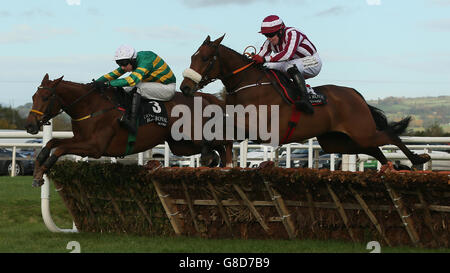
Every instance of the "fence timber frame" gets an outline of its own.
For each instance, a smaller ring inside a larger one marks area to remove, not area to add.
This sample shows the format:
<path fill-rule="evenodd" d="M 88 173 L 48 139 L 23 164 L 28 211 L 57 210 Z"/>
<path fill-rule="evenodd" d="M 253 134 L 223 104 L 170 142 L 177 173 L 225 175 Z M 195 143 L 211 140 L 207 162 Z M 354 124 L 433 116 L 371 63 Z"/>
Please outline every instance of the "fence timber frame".
<path fill-rule="evenodd" d="M 312 238 L 327 239 L 341 239 L 357 242 L 366 242 L 370 240 L 378 240 L 389 246 L 408 245 L 419 247 L 449 247 L 450 233 L 450 182 L 448 174 L 420 173 L 378 174 L 374 171 L 366 173 L 334 172 L 323 170 L 274 168 L 271 164 L 259 169 L 225 168 L 185 168 L 133 167 L 117 164 L 99 164 L 104 173 L 94 170 L 96 164 L 65 162 L 58 163 L 50 175 L 69 209 L 80 232 L 93 231 L 122 232 L 155 235 L 185 235 L 189 236 L 243 238 L 277 238 L 296 239 L 311 238 L 310 234 L 320 234 Z M 81 178 L 74 179 L 75 183 L 62 181 L 70 174 L 63 173 L 71 169 L 71 173 L 94 173 L 99 176 L 83 183 Z M 102 206 L 110 208 L 114 215 L 105 225 L 101 223 Z M 143 222 L 130 222 L 128 209 L 135 203 L 135 213 L 140 214 Z M 85 189 L 96 179 L 104 180 L 89 189 Z M 140 171 L 138 175 L 130 181 L 126 176 Z M 369 239 L 364 237 L 364 230 L 371 230 Z M 104 188 L 117 184 L 118 189 Z M 359 223 L 363 220 L 368 223 L 360 227 Z M 100 199 L 103 205 L 93 205 Z M 73 186 L 80 187 L 75 190 L 69 188 Z M 233 210 L 243 215 L 233 214 Z M 146 226 L 142 230 L 136 226 Z M 107 186 L 103 183 L 112 182 Z"/>

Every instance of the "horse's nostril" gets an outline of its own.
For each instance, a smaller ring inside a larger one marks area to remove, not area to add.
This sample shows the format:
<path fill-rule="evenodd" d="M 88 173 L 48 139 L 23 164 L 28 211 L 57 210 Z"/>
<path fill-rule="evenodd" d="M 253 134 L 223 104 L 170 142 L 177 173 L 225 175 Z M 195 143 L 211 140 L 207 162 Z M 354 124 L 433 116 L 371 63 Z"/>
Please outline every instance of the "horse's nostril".
<path fill-rule="evenodd" d="M 189 91 L 189 87 L 187 86 L 181 86 L 180 88 L 183 93 L 188 92 Z"/>
<path fill-rule="evenodd" d="M 183 86 L 180 87 L 180 88 L 183 94 L 187 96 L 188 96 L 192 95 L 191 88 L 185 85 Z"/>

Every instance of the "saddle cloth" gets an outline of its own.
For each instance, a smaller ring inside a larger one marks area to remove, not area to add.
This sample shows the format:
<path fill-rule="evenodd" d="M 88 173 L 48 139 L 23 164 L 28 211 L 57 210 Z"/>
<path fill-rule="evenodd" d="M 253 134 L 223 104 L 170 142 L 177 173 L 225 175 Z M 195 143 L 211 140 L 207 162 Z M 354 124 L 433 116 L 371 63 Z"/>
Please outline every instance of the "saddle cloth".
<path fill-rule="evenodd" d="M 138 112 L 138 124 L 139 126 L 154 122 L 160 126 L 165 127 L 168 125 L 168 117 L 166 108 L 164 102 L 153 100 L 149 100 L 145 99 L 141 101 L 140 108 Z"/>
<path fill-rule="evenodd" d="M 286 102 L 290 104 L 294 103 L 298 97 L 298 92 L 295 85 L 292 80 L 291 80 L 283 73 L 279 71 L 275 70 L 269 70 L 271 74 L 281 89 L 278 89 L 278 91 L 282 96 Z M 327 104 L 327 100 L 326 96 L 313 88 L 310 85 L 306 85 L 309 98 L 308 98 L 312 105 L 315 106 L 323 105 Z"/>
<path fill-rule="evenodd" d="M 163 101 L 151 100 L 141 97 L 141 101 L 137 115 L 138 127 L 152 122 L 158 124 L 159 126 L 166 127 L 169 121 L 165 104 Z M 126 109 L 127 114 L 129 114 L 131 110 L 131 105 L 132 97 L 131 93 L 121 92 L 116 92 L 119 103 L 122 108 Z"/>

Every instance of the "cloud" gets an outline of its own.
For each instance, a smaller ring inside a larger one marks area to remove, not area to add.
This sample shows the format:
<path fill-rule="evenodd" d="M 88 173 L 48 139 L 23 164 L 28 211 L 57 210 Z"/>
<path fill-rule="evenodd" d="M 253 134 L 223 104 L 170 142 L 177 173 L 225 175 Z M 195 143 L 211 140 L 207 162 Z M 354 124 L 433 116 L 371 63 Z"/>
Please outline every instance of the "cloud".
<path fill-rule="evenodd" d="M 231 4 L 250 4 L 254 2 L 260 2 L 262 1 L 254 0 L 182 0 L 182 2 L 186 5 L 190 7 L 195 7 L 193 8 L 202 7 L 215 6 Z"/>
<path fill-rule="evenodd" d="M 431 21 L 425 24 L 425 27 L 430 30 L 433 31 L 440 31 L 449 32 L 450 30 L 450 19 L 439 19 L 441 20 L 437 20 Z"/>
<path fill-rule="evenodd" d="M 33 41 L 41 40 L 45 40 L 49 39 L 53 37 L 59 37 L 62 35 L 69 35 L 74 33 L 73 29 L 65 28 L 47 27 L 43 27 L 35 28 L 25 24 L 15 25 L 10 31 L 0 32 L 0 44 L 21 43 L 25 43 Z"/>
<path fill-rule="evenodd" d="M 35 8 L 26 11 L 21 14 L 22 15 L 27 17 L 38 16 L 53 17 L 54 15 L 53 13 L 47 10 L 44 10 L 40 8 Z"/>
<path fill-rule="evenodd" d="M 71 6 L 77 5 L 77 6 L 81 5 L 81 0 L 66 0 L 66 3 Z"/>
<path fill-rule="evenodd" d="M 343 14 L 347 14 L 350 10 L 350 9 L 344 6 L 336 6 L 332 7 L 317 13 L 316 16 L 338 16 Z"/>
<path fill-rule="evenodd" d="M 380 6 L 381 4 L 381 0 L 366 0 L 366 3 L 370 6 Z"/>
<path fill-rule="evenodd" d="M 11 15 L 10 12 L 6 11 L 0 11 L 0 17 L 7 17 Z"/>
<path fill-rule="evenodd" d="M 182 3 L 189 7 L 194 8 L 198 8 L 215 6 L 234 5 L 232 4 L 241 5 L 247 5 L 255 3 L 260 3 L 264 2 L 274 4 L 279 4 L 284 2 L 289 4 L 296 5 L 303 4 L 307 1 L 303 0 L 181 0 Z"/>
<path fill-rule="evenodd" d="M 430 2 L 435 5 L 444 6 L 449 6 L 450 4 L 450 0 L 431 0 Z"/>
<path fill-rule="evenodd" d="M 117 32 L 124 33 L 138 39 L 148 39 L 171 40 L 191 40 L 193 33 L 182 29 L 177 26 L 162 25 L 164 26 L 146 27 L 137 29 L 133 27 L 120 27 L 116 29 Z"/>

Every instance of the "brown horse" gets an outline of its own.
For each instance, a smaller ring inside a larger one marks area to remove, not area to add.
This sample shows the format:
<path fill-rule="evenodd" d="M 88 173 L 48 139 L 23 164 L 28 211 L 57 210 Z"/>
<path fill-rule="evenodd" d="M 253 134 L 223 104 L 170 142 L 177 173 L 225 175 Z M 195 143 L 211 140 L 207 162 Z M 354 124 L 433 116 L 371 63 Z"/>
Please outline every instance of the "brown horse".
<path fill-rule="evenodd" d="M 119 157 L 129 154 L 142 152 L 167 141 L 172 152 L 176 155 L 187 156 L 202 153 L 201 163 L 206 165 L 212 164 L 216 155 L 213 150 L 217 151 L 220 156 L 221 164 L 231 165 L 232 159 L 232 141 L 219 141 L 189 140 L 194 138 L 190 136 L 177 141 L 172 138 L 171 126 L 177 120 L 169 115 L 174 106 L 181 104 L 193 109 L 194 102 L 193 98 L 185 96 L 178 91 L 172 101 L 164 102 L 168 115 L 168 125 L 164 127 L 152 122 L 139 127 L 132 150 L 126 152 L 129 134 L 127 130 L 121 127 L 117 120 L 124 112 L 118 106 L 116 95 L 118 91 L 115 87 L 110 87 L 105 90 L 97 90 L 92 83 L 82 84 L 61 80 L 64 77 L 51 81 L 47 73 L 33 98 L 33 105 L 27 119 L 27 133 L 36 134 L 41 126 L 63 111 L 67 113 L 72 119 L 73 138 L 65 139 L 54 138 L 49 141 L 37 156 L 34 173 L 33 186 L 41 186 L 43 182 L 43 174 L 48 171 L 61 155 L 70 154 L 98 158 L 102 156 Z M 220 100 L 209 94 L 200 94 L 203 107 L 210 104 L 221 104 Z M 192 115 L 190 120 L 194 121 Z M 205 118 L 201 122 L 206 122 Z M 54 149 L 52 155 L 49 154 Z"/>
<path fill-rule="evenodd" d="M 328 153 L 357 154 L 367 154 L 376 158 L 386 168 L 392 169 L 392 163 L 388 161 L 378 146 L 389 144 L 397 145 L 413 164 L 422 164 L 431 159 L 428 154 L 418 155 L 410 151 L 398 136 L 405 131 L 410 121 L 410 116 L 398 122 L 389 123 L 381 110 L 367 104 L 362 95 L 352 88 L 332 85 L 324 85 L 313 88 L 315 91 L 326 95 L 328 103 L 316 108 L 313 115 L 302 114 L 288 142 L 301 142 L 312 137 L 317 137 L 319 143 L 323 150 Z M 291 105 L 285 102 L 273 84 L 262 85 L 262 82 L 272 82 L 262 65 L 252 65 L 252 60 L 221 44 L 224 35 L 211 43 L 209 35 L 195 54 L 191 58 L 191 64 L 184 74 L 185 78 L 181 84 L 180 88 L 185 95 L 190 95 L 215 79 L 220 79 L 227 90 L 226 104 L 248 106 L 279 105 L 279 116 L 271 116 L 269 111 L 267 124 L 271 124 L 270 118 L 279 118 L 278 135 L 282 135 L 293 126 L 288 124 L 293 110 Z M 250 123 L 246 122 L 245 129 L 248 133 Z M 267 140 L 263 140 L 258 136 L 257 141 L 268 142 Z"/>

